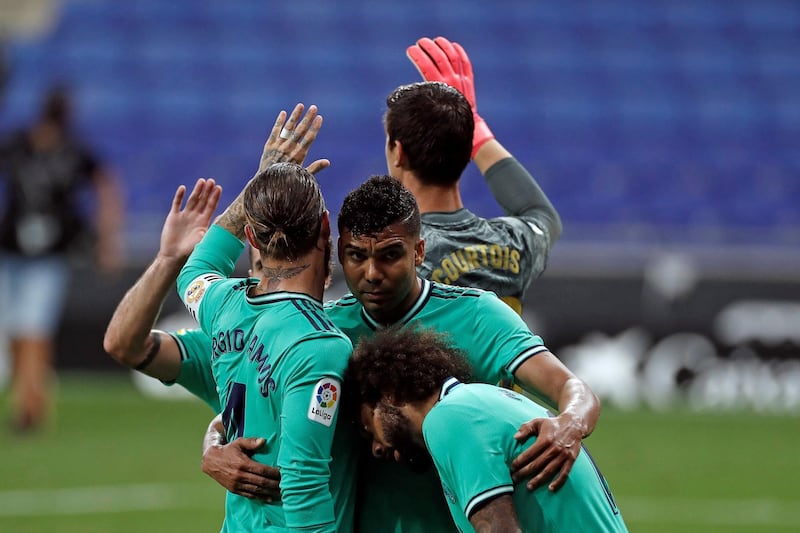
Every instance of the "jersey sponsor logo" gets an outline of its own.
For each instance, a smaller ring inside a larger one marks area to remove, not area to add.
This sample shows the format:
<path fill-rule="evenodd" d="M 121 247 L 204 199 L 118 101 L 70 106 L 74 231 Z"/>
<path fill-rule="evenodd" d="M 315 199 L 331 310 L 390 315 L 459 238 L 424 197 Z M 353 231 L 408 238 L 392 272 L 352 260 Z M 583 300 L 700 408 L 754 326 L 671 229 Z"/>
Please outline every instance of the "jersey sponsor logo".
<path fill-rule="evenodd" d="M 522 401 L 522 397 L 517 391 L 501 388 L 496 389 L 502 394 L 507 397 L 513 400 L 518 401 Z M 517 385 L 511 385 L 515 387 Z"/>
<path fill-rule="evenodd" d="M 308 419 L 326 426 L 331 426 L 338 404 L 341 385 L 339 381 L 333 378 L 322 378 L 316 385 L 312 394 L 308 415 Z"/>
<path fill-rule="evenodd" d="M 526 221 L 526 223 L 534 232 L 535 233 L 540 236 L 543 236 L 544 234 L 543 230 L 536 224 L 530 221 Z"/>
<path fill-rule="evenodd" d="M 455 505 L 457 503 L 456 500 L 454 492 L 447 487 L 446 485 L 442 484 L 442 486 L 444 494 L 449 502 Z"/>
<path fill-rule="evenodd" d="M 513 274 L 519 274 L 521 253 L 517 249 L 496 244 L 486 245 L 481 244 L 468 246 L 456 250 L 447 255 L 434 265 L 431 274 L 431 279 L 440 283 L 453 284 L 463 275 L 481 268 L 486 268 L 511 272 Z"/>
<path fill-rule="evenodd" d="M 197 278 L 191 282 L 188 288 L 186 289 L 183 300 L 186 306 L 193 318 L 198 319 L 199 306 L 203 296 L 208 288 L 213 282 L 223 279 L 219 276 L 211 274 L 207 274 Z"/>

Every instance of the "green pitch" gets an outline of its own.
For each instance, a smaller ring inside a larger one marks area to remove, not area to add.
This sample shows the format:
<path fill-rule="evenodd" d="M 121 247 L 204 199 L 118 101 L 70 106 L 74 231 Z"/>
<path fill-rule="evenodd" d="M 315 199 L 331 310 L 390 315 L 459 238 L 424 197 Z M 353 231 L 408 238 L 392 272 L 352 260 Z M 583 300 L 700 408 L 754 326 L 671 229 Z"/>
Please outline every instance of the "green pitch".
<path fill-rule="evenodd" d="M 222 518 L 224 491 L 199 471 L 201 437 L 212 414 L 201 402 L 147 399 L 134 389 L 127 375 L 86 374 L 61 377 L 56 423 L 38 435 L 10 435 L 4 426 L 0 435 L 0 531 L 83 533 L 99 532 L 218 531 Z M 795 451 L 800 440 L 800 418 L 770 416 L 752 413 L 716 414 L 622 412 L 605 409 L 596 432 L 586 442 L 610 484 L 631 532 L 772 532 L 800 530 L 800 456 Z"/>

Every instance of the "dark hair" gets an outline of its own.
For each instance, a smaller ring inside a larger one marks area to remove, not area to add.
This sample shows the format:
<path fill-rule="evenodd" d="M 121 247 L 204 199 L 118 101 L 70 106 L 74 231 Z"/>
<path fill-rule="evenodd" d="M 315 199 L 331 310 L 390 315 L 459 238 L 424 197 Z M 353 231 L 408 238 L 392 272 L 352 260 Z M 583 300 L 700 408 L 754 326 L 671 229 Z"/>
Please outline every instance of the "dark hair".
<path fill-rule="evenodd" d="M 377 332 L 372 338 L 362 337 L 353 352 L 345 377 L 348 389 L 356 393 L 359 402 L 374 406 L 385 396 L 391 396 L 394 406 L 426 399 L 439 390 L 445 379 L 452 376 L 462 381 L 470 381 L 471 369 L 462 352 L 450 344 L 444 335 L 430 330 L 394 327 Z"/>
<path fill-rule="evenodd" d="M 447 185 L 457 182 L 470 160 L 473 140 L 474 121 L 470 104 L 459 91 L 441 82 L 420 82 L 398 87 L 386 98 L 387 109 L 384 116 L 384 124 L 390 145 L 399 140 L 402 145 L 410 167 L 423 183 Z"/>
<path fill-rule="evenodd" d="M 393 177 L 384 175 L 379 175 L 371 177 L 356 189 L 347 194 L 343 202 L 337 221 L 340 234 L 347 230 L 351 231 L 355 236 L 366 235 L 375 235 L 391 225 L 402 222 L 410 235 L 419 236 L 420 232 L 420 214 L 416 200 L 412 193 Z"/>
<path fill-rule="evenodd" d="M 316 180 L 312 174 L 298 164 L 281 162 L 271 165 L 252 179 L 245 189 L 243 195 L 243 205 L 247 222 L 252 227 L 259 250 L 267 256 L 280 260 L 294 260 L 304 255 L 317 245 L 325 204 Z"/>

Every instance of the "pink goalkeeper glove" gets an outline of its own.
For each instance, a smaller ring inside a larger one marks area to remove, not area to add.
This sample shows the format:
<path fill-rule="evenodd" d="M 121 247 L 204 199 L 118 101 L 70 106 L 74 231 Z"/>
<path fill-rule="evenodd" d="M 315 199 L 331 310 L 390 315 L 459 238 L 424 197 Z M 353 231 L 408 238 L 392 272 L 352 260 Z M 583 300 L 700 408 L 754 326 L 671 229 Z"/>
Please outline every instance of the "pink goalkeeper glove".
<path fill-rule="evenodd" d="M 467 99 L 473 112 L 474 124 L 472 158 L 481 146 L 495 137 L 485 122 L 478 114 L 475 100 L 474 79 L 471 64 L 465 51 L 458 43 L 452 42 L 443 37 L 438 37 L 433 40 L 426 38 L 419 39 L 416 44 L 408 47 L 405 53 L 420 73 L 425 81 L 437 81 L 445 83 L 461 92 Z"/>

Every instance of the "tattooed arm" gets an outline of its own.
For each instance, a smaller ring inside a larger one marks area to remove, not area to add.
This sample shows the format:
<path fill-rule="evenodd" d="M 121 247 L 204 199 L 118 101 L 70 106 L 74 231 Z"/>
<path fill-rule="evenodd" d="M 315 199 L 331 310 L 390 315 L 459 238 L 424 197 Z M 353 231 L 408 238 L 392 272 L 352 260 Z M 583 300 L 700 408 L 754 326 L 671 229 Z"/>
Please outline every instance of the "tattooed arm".
<path fill-rule="evenodd" d="M 473 512 L 469 518 L 470 522 L 477 533 L 520 533 L 522 531 L 518 522 L 511 494 L 506 494 L 491 500 Z"/>
<path fill-rule="evenodd" d="M 257 174 L 261 172 L 273 163 L 286 162 L 293 162 L 302 164 L 321 127 L 323 120 L 315 105 L 311 105 L 300 121 L 305 105 L 298 103 L 288 117 L 285 111 L 280 112 L 275 122 L 263 149 Z M 217 219 L 215 223 L 241 240 L 244 240 L 244 227 L 245 223 L 243 203 L 242 202 L 244 189 Z M 313 174 L 329 166 L 330 162 L 326 158 L 315 161 L 306 168 Z M 287 138 L 282 138 L 279 133 L 284 129 L 293 133 Z"/>

